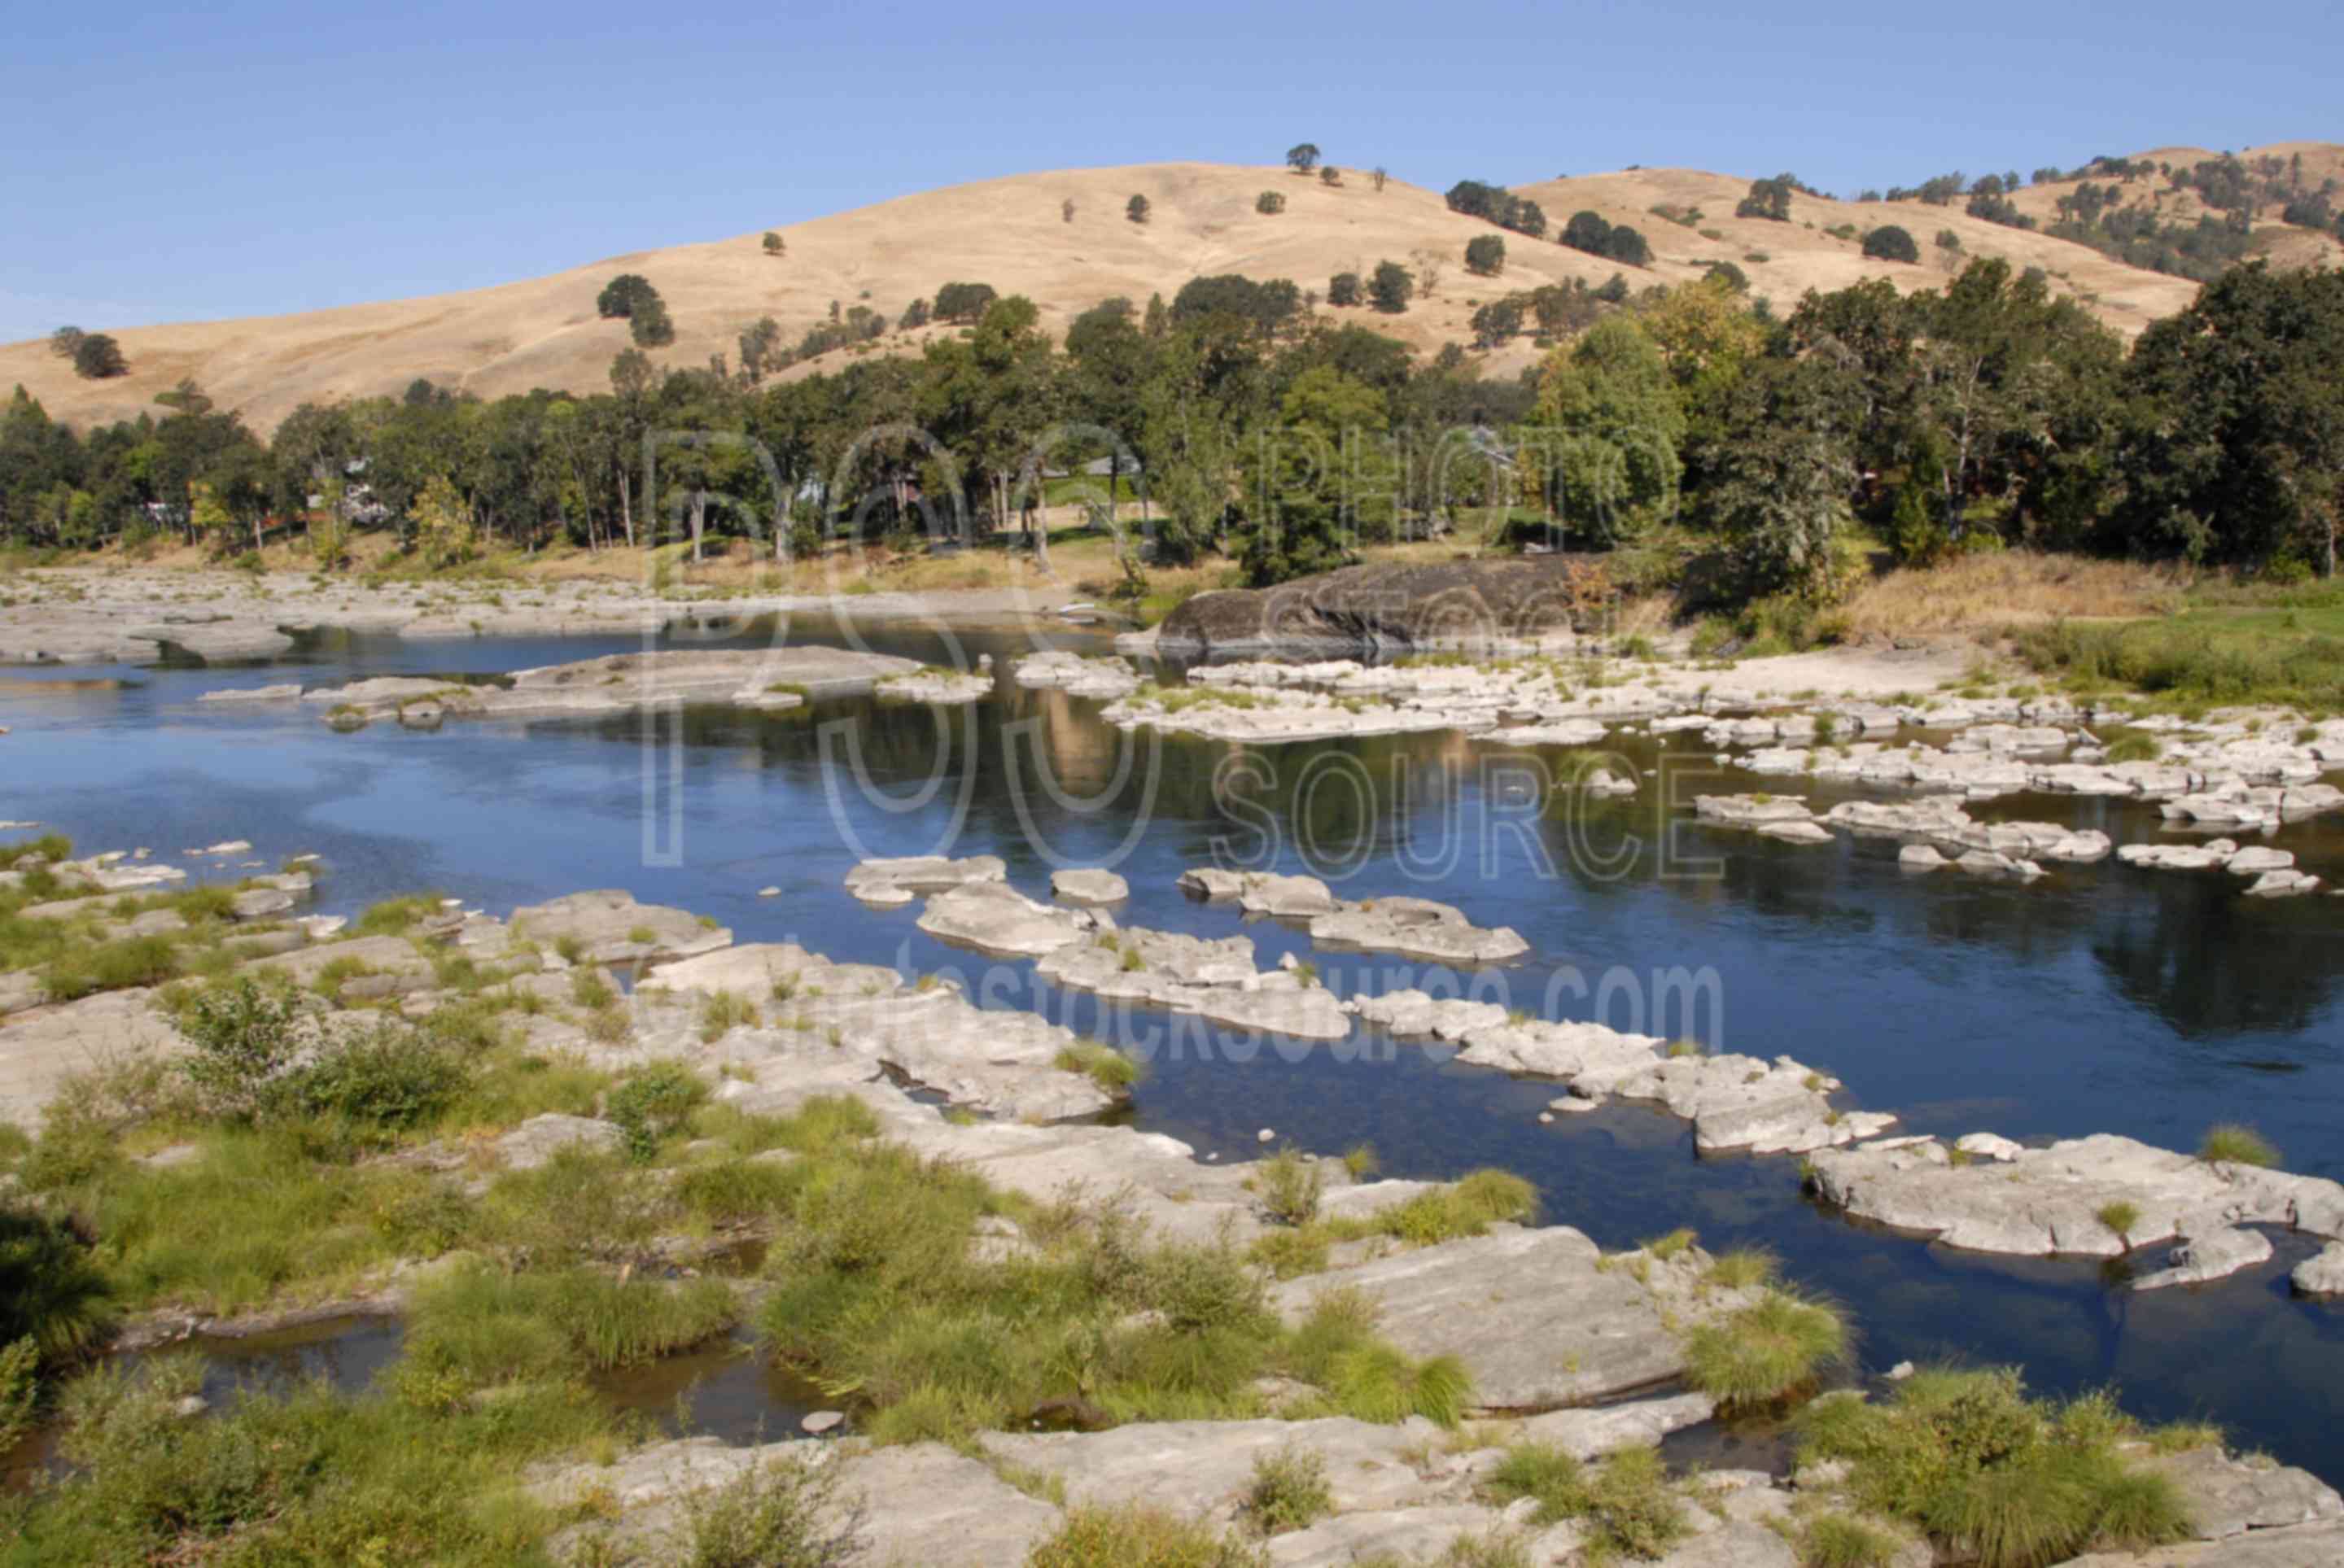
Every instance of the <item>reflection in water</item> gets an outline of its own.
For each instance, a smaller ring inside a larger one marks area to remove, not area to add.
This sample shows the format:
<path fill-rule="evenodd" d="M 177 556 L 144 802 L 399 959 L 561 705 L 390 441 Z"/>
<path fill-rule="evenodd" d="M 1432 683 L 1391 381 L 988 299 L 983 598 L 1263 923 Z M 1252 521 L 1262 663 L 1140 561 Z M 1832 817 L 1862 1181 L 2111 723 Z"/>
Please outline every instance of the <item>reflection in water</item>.
<path fill-rule="evenodd" d="M 425 884 L 497 910 L 583 888 L 615 887 L 716 916 L 743 941 L 794 940 L 842 960 L 985 974 L 985 962 L 919 933 L 915 910 L 868 910 L 840 882 L 858 854 L 999 854 L 1017 888 L 1039 895 L 1058 865 L 1111 862 L 1133 885 L 1125 923 L 1255 940 L 1261 962 L 1311 956 L 1338 991 L 1376 991 L 1421 978 L 1396 960 L 1313 952 L 1304 931 L 1187 900 L 1173 886 L 1183 869 L 1219 858 L 1325 875 L 1349 897 L 1418 892 L 1522 932 L 1532 952 L 1487 978 L 1514 1005 L 1660 1032 L 1711 1032 L 1673 1016 L 1656 972 L 1713 975 L 1722 1044 L 1762 1057 L 1787 1052 L 1847 1081 L 1858 1103 L 1899 1111 L 1910 1131 L 2044 1137 L 2109 1131 L 2188 1149 L 2214 1119 L 2255 1122 L 2299 1171 L 2343 1176 L 2344 1035 L 2332 973 L 2344 910 L 2335 900 L 2245 901 L 2228 879 L 2102 866 L 2064 869 L 2029 887 L 1900 872 L 1891 840 L 1795 848 L 1698 828 L 1662 799 L 1793 787 L 1820 808 L 1861 791 L 1719 771 L 1683 738 L 1615 737 L 1613 769 L 1643 776 L 1638 796 L 1600 801 L 1551 788 L 1573 759 L 1432 734 L 1256 749 L 1113 730 L 1089 701 L 1009 686 L 966 710 L 829 700 L 787 715 L 687 710 L 678 752 L 649 758 L 641 719 L 329 735 L 309 712 L 197 707 L 207 689 L 389 673 L 487 673 L 641 647 L 631 638 L 419 644 L 343 637 L 302 650 L 308 668 L 141 671 L 134 687 L 11 696 L 0 816 L 48 820 L 91 848 L 253 839 L 258 859 L 313 850 L 326 857 L 321 908 L 340 912 Z M 2248 1444 L 2344 1476 L 2338 1312 L 2287 1296 L 2288 1236 L 2273 1263 L 2214 1286 L 2133 1296 L 2090 1262 L 1978 1259 L 1844 1223 L 1802 1197 L 1792 1160 L 1698 1157 L 1682 1123 L 1642 1107 L 1536 1121 L 1553 1088 L 1458 1065 L 1447 1049 L 1365 1032 L 1344 1047 L 1237 1052 L 1189 1020 L 1180 1052 L 1159 1051 L 1127 1117 L 1228 1160 L 1256 1153 L 1259 1129 L 1320 1153 L 1372 1141 L 1390 1175 L 1436 1178 L 1497 1164 L 1539 1183 L 1548 1215 L 1616 1248 L 1689 1224 L 1712 1246 L 1766 1245 L 1795 1280 L 1850 1307 L 1872 1372 L 1906 1358 L 2018 1362 L 2049 1392 L 2120 1381 L 2129 1406 L 2157 1419 L 2211 1414 Z M 2053 819 L 2144 840 L 2163 831 L 2153 807 L 2034 797 L 1978 807 L 1977 816 Z M 702 1400 L 711 1411 L 795 1410 L 808 1399 L 717 1348 Z M 948 639 L 899 629 L 866 640 L 929 663 L 1013 658 L 1026 645 L 1012 634 Z M 995 1006 L 1044 1006 L 1080 1028 L 1101 1023 L 1097 999 L 1058 996 L 1016 964 Z M 648 760 L 664 806 L 672 766 L 682 855 L 646 862 L 642 817 Z M 2344 867 L 2344 824 L 2289 826 L 2275 840 L 2331 881 Z M 1141 1011 L 1127 1022 L 1170 1032 L 1174 1020 Z M 837 642 L 801 618 L 793 636 Z"/>

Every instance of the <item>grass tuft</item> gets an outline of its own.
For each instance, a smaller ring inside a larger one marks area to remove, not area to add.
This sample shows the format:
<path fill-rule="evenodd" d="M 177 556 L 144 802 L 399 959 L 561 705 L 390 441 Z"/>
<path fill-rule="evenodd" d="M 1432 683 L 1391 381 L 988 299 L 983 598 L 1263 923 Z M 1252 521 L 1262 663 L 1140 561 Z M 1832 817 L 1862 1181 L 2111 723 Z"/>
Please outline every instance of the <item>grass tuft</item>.
<path fill-rule="evenodd" d="M 2265 1168 L 2276 1168 L 2280 1158 L 2278 1150 L 2248 1127 L 2237 1123 L 2218 1123 L 2208 1130 L 2198 1151 L 2200 1160 L 2209 1163 L 2227 1163 Z"/>

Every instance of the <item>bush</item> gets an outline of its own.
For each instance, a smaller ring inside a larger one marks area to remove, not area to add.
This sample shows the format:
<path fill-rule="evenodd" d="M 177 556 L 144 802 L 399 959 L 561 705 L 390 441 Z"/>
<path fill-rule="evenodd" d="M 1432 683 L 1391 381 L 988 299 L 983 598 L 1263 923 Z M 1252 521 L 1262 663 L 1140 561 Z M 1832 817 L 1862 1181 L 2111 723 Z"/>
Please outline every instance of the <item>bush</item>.
<path fill-rule="evenodd" d="M 1328 304 L 1333 307 L 1352 307 L 1361 304 L 1363 297 L 1363 286 L 1359 274 L 1350 272 L 1342 272 L 1330 276 L 1327 297 Z"/>
<path fill-rule="evenodd" d="M 759 1011 L 754 1004 L 735 992 L 720 990 L 703 997 L 700 1009 L 700 1038 L 703 1043 L 713 1044 L 735 1028 L 757 1026 L 761 1021 Z"/>
<path fill-rule="evenodd" d="M 632 1365 L 707 1341 L 732 1324 L 737 1311 L 730 1284 L 712 1278 L 688 1282 L 675 1289 L 654 1278 L 620 1280 L 583 1267 L 550 1273 L 508 1274 L 487 1265 L 471 1265 L 422 1293 L 409 1319 L 401 1376 L 426 1381 L 451 1379 L 465 1390 L 513 1382 L 558 1381 L 582 1373 Z"/>
<path fill-rule="evenodd" d="M 1845 1397 L 1821 1401 L 1802 1413 L 1800 1463 L 1845 1460 L 1850 1494 L 1871 1511 L 1919 1526 L 1948 1553 L 1992 1568 L 2038 1568 L 2099 1547 L 2138 1548 L 2184 1537 L 2189 1529 L 2186 1513 L 2167 1477 L 2128 1470 L 2114 1444 L 2134 1430 L 2105 1396 L 2086 1396 L 2062 1410 L 2028 1402 L 2015 1371 L 1922 1372 L 1904 1381 L 1884 1405 Z"/>
<path fill-rule="evenodd" d="M 1475 237 L 1467 244 L 1464 254 L 1464 263 L 1468 271 L 1478 276 L 1495 276 L 1502 272 L 1505 265 L 1505 244 L 1498 236 L 1485 235 Z"/>
<path fill-rule="evenodd" d="M 1757 1304 L 1694 1329 L 1686 1344 L 1689 1382 L 1731 1405 L 1753 1405 L 1779 1399 L 1813 1382 L 1820 1372 L 1838 1361 L 1845 1351 L 1846 1330 L 1840 1314 L 1829 1306 L 1796 1300 L 1777 1292 Z"/>
<path fill-rule="evenodd" d="M 276 1081 L 309 1043 L 313 1030 L 305 1003 L 289 984 L 239 976 L 204 989 L 177 1011 L 176 1025 L 195 1050 L 180 1063 L 183 1075 L 216 1114 L 249 1120 L 262 1114 Z"/>
<path fill-rule="evenodd" d="M 313 1060 L 288 1072 L 266 1094 L 271 1110 L 278 1113 L 332 1117 L 375 1129 L 405 1130 L 422 1126 L 438 1119 L 470 1086 L 471 1070 L 450 1050 L 422 1031 L 385 1020 L 357 1035 L 338 1039 L 319 1049 Z"/>
<path fill-rule="evenodd" d="M 2209 1163 L 2231 1163 L 2263 1168 L 2275 1168 L 2280 1158 L 2278 1150 L 2250 1129 L 2238 1123 L 2219 1123 L 2208 1129 L 2198 1151 L 2198 1158 Z"/>
<path fill-rule="evenodd" d="M 829 1568 L 853 1561 L 861 1553 L 860 1509 L 839 1499 L 837 1466 L 789 1457 L 758 1464 L 732 1483 L 692 1496 L 685 1503 L 690 1544 L 679 1560 L 696 1568 Z"/>
<path fill-rule="evenodd" d="M 1026 1568 L 1267 1568 L 1267 1554 L 1238 1540 L 1217 1533 L 1208 1525 L 1143 1505 L 1128 1504 L 1115 1508 L 1083 1507 L 1071 1510 L 1059 1532 L 1036 1544 L 1026 1559 Z"/>
<path fill-rule="evenodd" d="M 40 1390 L 36 1375 L 40 1360 L 39 1345 L 27 1336 L 0 1346 L 0 1452 L 6 1452 L 32 1432 Z"/>
<path fill-rule="evenodd" d="M 1262 1535 L 1274 1535 L 1305 1528 L 1334 1512 L 1331 1490 L 1328 1483 L 1324 1458 L 1315 1452 L 1289 1447 L 1255 1456 L 1251 1481 L 1240 1509 Z"/>
<path fill-rule="evenodd" d="M 1886 1532 L 1844 1514 L 1827 1513 L 1810 1517 L 1800 1533 L 1798 1547 L 1802 1568 L 1892 1568 L 1901 1553 L 1901 1543 Z"/>
<path fill-rule="evenodd" d="M 682 1129 L 690 1113 L 708 1096 L 707 1085 L 692 1070 L 675 1062 L 660 1062 L 640 1070 L 621 1081 L 609 1095 L 606 1116 L 625 1132 L 630 1154 L 638 1161 L 647 1161 L 655 1156 L 661 1144 Z"/>
<path fill-rule="evenodd" d="M 1571 1452 L 1551 1444 L 1531 1442 L 1512 1446 L 1482 1483 L 1482 1496 L 1500 1507 L 1527 1497 L 1537 1501 L 1531 1523 L 1542 1527 L 1585 1514 L 1591 1506 L 1581 1462 Z"/>
<path fill-rule="evenodd" d="M 1292 1150 L 1285 1150 L 1262 1163 L 1255 1178 L 1256 1193 L 1268 1215 L 1281 1223 L 1297 1227 L 1310 1224 L 1318 1217 L 1324 1187 L 1324 1177 L 1316 1161 L 1306 1161 Z"/>
<path fill-rule="evenodd" d="M 1086 1075 L 1111 1094 L 1123 1095 L 1144 1076 L 1139 1062 L 1099 1041 L 1081 1040 L 1061 1050 L 1054 1059 L 1054 1065 L 1059 1070 Z"/>
<path fill-rule="evenodd" d="M 52 963 L 43 978 L 44 990 L 53 1001 L 70 1001 L 101 991 L 159 985 L 176 977 L 179 971 L 177 955 L 170 940 L 161 936 L 140 936 L 70 949 Z"/>
<path fill-rule="evenodd" d="M 1867 257 L 1907 264 L 1917 264 L 1920 258 L 1919 248 L 1912 235 L 1900 225 L 1884 225 L 1866 233 L 1863 240 L 1862 254 Z"/>
<path fill-rule="evenodd" d="M 1588 1514 L 1601 1533 L 1598 1537 L 1616 1552 L 1636 1558 L 1660 1558 L 1689 1531 L 1682 1506 L 1669 1486 L 1665 1466 L 1657 1449 L 1638 1447 L 1618 1451 L 1603 1460 L 1587 1486 Z"/>
<path fill-rule="evenodd" d="M 0 1207 L 0 1347 L 28 1342 L 35 1347 L 41 1360 L 54 1364 L 75 1359 L 96 1348 L 110 1321 L 111 1286 L 81 1238 L 63 1220 L 11 1207 Z"/>
<path fill-rule="evenodd" d="M 1258 195 L 1255 210 L 1260 215 L 1275 215 L 1284 212 L 1286 206 L 1286 196 L 1281 193 L 1266 190 Z"/>

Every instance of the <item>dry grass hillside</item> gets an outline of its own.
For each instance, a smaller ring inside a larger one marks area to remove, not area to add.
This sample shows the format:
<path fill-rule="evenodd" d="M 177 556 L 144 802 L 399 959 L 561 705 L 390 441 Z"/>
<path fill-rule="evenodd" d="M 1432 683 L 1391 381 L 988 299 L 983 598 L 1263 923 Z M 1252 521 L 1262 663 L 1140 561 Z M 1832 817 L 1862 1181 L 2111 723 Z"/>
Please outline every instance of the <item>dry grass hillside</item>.
<path fill-rule="evenodd" d="M 2344 264 L 2344 246 L 2333 236 L 2288 226 L 2271 210 L 2254 225 L 2258 252 L 2280 267 L 2305 267 Z M 2151 177 L 2119 186 L 2126 206 L 2148 209 L 2166 221 L 2190 225 L 2211 212 L 2195 189 L 2174 189 L 2162 179 Z M 2263 157 L 2301 158 L 2306 184 L 2315 186 L 2330 177 L 2344 183 L 2344 145 L 2299 140 L 2241 149 L 2236 156 L 2251 166 Z M 2031 185 L 2013 196 L 2014 205 L 2044 226 L 2056 222 L 2059 199 L 2073 194 L 2083 180 Z M 2180 168 L 2219 158 L 2223 155 L 2211 149 L 2177 146 L 2155 148 L 2132 156 Z"/>
<path fill-rule="evenodd" d="M 1103 297 L 1173 293 L 1190 277 L 1232 271 L 1324 290 L 1329 276 L 1391 259 L 1439 273 L 1437 285 L 1401 317 L 1346 312 L 1426 349 L 1469 340 L 1473 308 L 1503 293 L 1577 277 L 1599 285 L 1616 266 L 1555 244 L 1510 236 L 1503 278 L 1468 276 L 1461 252 L 1488 226 L 1448 211 L 1439 193 L 1393 180 L 1379 193 L 1357 171 L 1333 187 L 1276 167 L 1167 164 L 1021 176 L 931 191 L 782 228 L 787 256 L 766 256 L 760 226 L 734 238 L 618 256 L 548 276 L 464 293 L 282 316 L 117 330 L 131 374 L 106 382 L 81 381 L 39 341 L 0 347 L 0 387 L 23 383 L 57 416 L 81 425 L 134 415 L 181 378 L 190 377 L 265 431 L 300 402 L 397 392 L 419 376 L 490 397 L 541 387 L 601 390 L 612 357 L 628 345 L 627 323 L 595 317 L 596 293 L 618 271 L 645 274 L 667 299 L 679 336 L 656 359 L 684 366 L 733 351 L 740 328 L 765 314 L 777 317 L 790 343 L 839 306 L 868 305 L 891 319 L 948 280 L 980 281 L 1035 298 L 1053 331 Z M 1732 217 L 1748 178 L 1683 170 L 1635 170 L 1516 187 L 1541 204 L 1555 232 L 1581 207 L 1642 229 L 1655 252 L 1652 269 L 1629 274 L 1637 286 L 1696 277 L 1706 260 L 1732 260 L 1783 307 L 1809 287 L 1828 289 L 1884 274 L 1906 289 L 1937 286 L 1945 275 L 1931 244 L 1939 227 L 1960 235 L 1965 251 L 2040 266 L 2127 335 L 2188 303 L 2193 284 L 2124 266 L 2082 246 L 1968 218 L 1955 208 L 1797 198 L 1790 223 Z M 1911 227 L 1925 253 L 1918 266 L 1874 262 L 1830 228 L 1886 222 Z M 851 352 L 914 352 L 927 333 L 892 333 L 870 348 L 837 351 L 814 363 L 834 367 Z M 1509 373 L 1534 358 L 1527 338 L 1487 357 L 1490 373 Z M 1124 213 L 1132 194 L 1148 196 L 1153 220 L 1137 226 Z M 2344 168 L 2344 147 L 2293 143 L 2319 159 Z M 1282 215 L 1254 211 L 1264 188 L 1288 196 Z M 1653 216 L 1661 205 L 1702 214 L 1688 226 Z"/>

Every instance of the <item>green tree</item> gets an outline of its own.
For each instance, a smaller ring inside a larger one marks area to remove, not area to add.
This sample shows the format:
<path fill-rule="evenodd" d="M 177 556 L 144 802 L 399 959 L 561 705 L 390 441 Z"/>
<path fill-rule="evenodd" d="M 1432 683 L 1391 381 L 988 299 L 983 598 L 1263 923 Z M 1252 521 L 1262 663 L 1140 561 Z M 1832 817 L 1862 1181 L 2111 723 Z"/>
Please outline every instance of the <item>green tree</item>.
<path fill-rule="evenodd" d="M 647 303 L 658 301 L 660 297 L 656 290 L 644 276 L 637 274 L 624 273 L 614 276 L 605 285 L 597 298 L 597 314 L 603 318 L 630 318 Z"/>
<path fill-rule="evenodd" d="M 59 327 L 49 336 L 48 344 L 50 352 L 58 357 L 73 359 L 87 334 L 79 327 L 68 325 Z"/>
<path fill-rule="evenodd" d="M 1286 163 L 1295 173 L 1308 175 L 1318 164 L 1321 150 L 1314 144 L 1305 142 L 1289 148 L 1286 156 Z"/>
<path fill-rule="evenodd" d="M 1134 194 L 1127 202 L 1126 211 L 1127 218 L 1134 224 L 1144 225 L 1150 221 L 1151 205 L 1146 195 Z"/>
<path fill-rule="evenodd" d="M 1612 226 L 1592 210 L 1583 209 L 1576 213 L 1567 221 L 1560 237 L 1562 245 L 1593 255 L 1609 256 Z"/>
<path fill-rule="evenodd" d="M 760 384 L 769 368 L 777 368 L 783 328 L 774 317 L 767 316 L 742 330 L 738 338 L 739 362 L 743 376 L 753 386 Z"/>
<path fill-rule="evenodd" d="M 666 347 L 674 341 L 675 330 L 664 302 L 655 295 L 636 302 L 629 317 L 631 340 L 639 347 Z"/>
<path fill-rule="evenodd" d="M 1687 417 L 1674 380 L 1657 344 L 1636 322 L 1616 315 L 1596 324 L 1573 345 L 1551 354 L 1542 370 L 1532 426 L 1548 434 L 1542 498 L 1571 530 L 1610 546 L 1637 536 L 1674 512 L 1683 467 L 1680 451 L 1687 432 Z"/>
<path fill-rule="evenodd" d="M 1503 271 L 1506 255 L 1504 241 L 1495 235 L 1481 235 L 1469 241 L 1464 251 L 1464 264 L 1468 271 L 1478 276 L 1496 276 Z"/>
<path fill-rule="evenodd" d="M 2204 287 L 2189 309 L 2151 326 L 2139 339 L 2122 380 L 2136 410 L 2122 442 L 2122 467 L 2130 493 L 2117 519 L 2124 545 L 2145 553 L 2254 563 L 2293 552 L 2333 574 L 2344 463 L 2344 381 L 2335 371 L 2344 361 L 2344 275 L 2331 270 L 2275 271 L 2259 262 L 2232 269 Z"/>
<path fill-rule="evenodd" d="M 1754 218 L 1788 223 L 1791 214 L 1791 199 L 1797 182 L 1786 174 L 1771 179 L 1756 179 L 1752 182 L 1748 193 L 1736 206 L 1735 216 L 1742 218 Z"/>
<path fill-rule="evenodd" d="M 767 256 L 778 257 L 785 255 L 786 247 L 783 236 L 775 231 L 765 231 L 762 239 L 763 249 Z"/>
<path fill-rule="evenodd" d="M 1834 546 L 1850 520 L 1849 497 L 1856 480 L 1849 397 L 1844 379 L 1822 360 L 1766 358 L 1754 364 L 1732 387 L 1724 412 L 1723 435 L 1706 461 L 1711 480 L 1702 495 L 1702 510 L 1726 540 L 1744 591 L 1753 596 L 1786 592 L 1817 599 L 1829 598 L 1836 587 Z"/>
<path fill-rule="evenodd" d="M 1624 265 L 1642 267 L 1650 266 L 1652 255 L 1649 245 L 1640 231 L 1629 226 L 1622 225 L 1612 228 L 1607 237 L 1604 253 L 1607 256 Z"/>
<path fill-rule="evenodd" d="M 1389 314 L 1397 314 L 1406 311 L 1415 287 L 1415 278 L 1408 269 L 1390 260 L 1379 262 L 1369 286 L 1369 297 L 1377 310 Z"/>
<path fill-rule="evenodd" d="M 1861 253 L 1867 257 L 1907 264 L 1917 264 L 1920 259 L 1919 248 L 1912 235 L 1900 225 L 1884 225 L 1871 230 L 1864 236 Z"/>
<path fill-rule="evenodd" d="M 1258 195 L 1255 210 L 1261 215 L 1275 215 L 1284 212 L 1287 199 L 1283 194 L 1265 189 Z"/>
<path fill-rule="evenodd" d="M 1240 558 L 1248 584 L 1262 587 L 1346 565 L 1363 529 L 1388 535 L 1398 501 L 1398 477 L 1382 440 L 1389 427 L 1389 411 L 1381 393 L 1327 365 L 1304 370 L 1281 398 L 1274 432 L 1266 433 L 1250 464 L 1248 518 Z"/>
<path fill-rule="evenodd" d="M 1319 167 L 1318 174 L 1320 184 L 1330 187 L 1339 186 L 1341 182 L 1340 170 L 1335 166 L 1329 164 Z"/>
<path fill-rule="evenodd" d="M 1363 291 L 1361 279 L 1356 272 L 1337 273 L 1330 277 L 1327 296 L 1328 304 L 1334 307 L 1354 307 L 1362 302 Z"/>
<path fill-rule="evenodd" d="M 126 357 L 116 340 L 107 333 L 85 334 L 76 343 L 73 355 L 73 365 L 76 376 L 85 379 L 108 379 L 127 374 L 128 367 Z"/>
<path fill-rule="evenodd" d="M 1525 309 L 1519 297 L 1510 297 L 1486 304 L 1477 308 L 1470 320 L 1477 347 L 1495 348 L 1521 332 Z"/>

